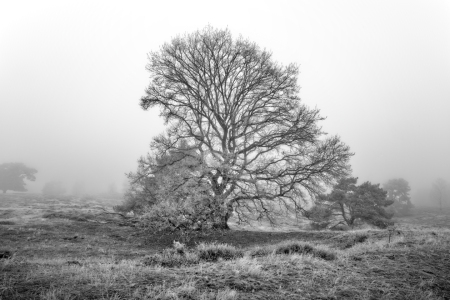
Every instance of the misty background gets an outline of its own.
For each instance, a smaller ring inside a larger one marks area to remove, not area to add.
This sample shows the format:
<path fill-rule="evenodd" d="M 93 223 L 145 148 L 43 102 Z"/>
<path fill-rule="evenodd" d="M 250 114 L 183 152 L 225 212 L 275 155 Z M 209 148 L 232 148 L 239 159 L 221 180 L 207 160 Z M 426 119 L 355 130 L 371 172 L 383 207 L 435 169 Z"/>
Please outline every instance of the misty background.
<path fill-rule="evenodd" d="M 82 183 L 90 193 L 106 192 L 113 186 L 120 192 L 126 180 L 125 173 L 136 170 L 138 158 L 148 152 L 151 138 L 165 130 L 156 110 L 145 112 L 139 106 L 139 100 L 149 82 L 149 75 L 145 69 L 148 52 L 154 51 L 177 35 L 195 31 L 209 25 L 218 28 L 229 28 L 235 37 L 240 35 L 273 52 L 274 59 L 283 64 L 294 63 L 300 65 L 300 97 L 309 107 L 318 107 L 327 119 L 321 124 L 327 133 L 340 135 L 356 154 L 352 159 L 353 175 L 359 177 L 359 182 L 385 183 L 388 179 L 402 177 L 410 183 L 413 204 L 426 197 L 433 181 L 439 177 L 450 180 L 450 2 L 445 1 L 230 1 L 222 2 L 200 1 L 135 1 L 131 2 L 97 1 L 10 1 L 3 3 L 0 15 L 0 163 L 21 162 L 38 170 L 36 182 L 26 182 L 29 192 L 41 192 L 44 183 L 55 180 L 63 181 L 69 193 L 74 185 Z"/>

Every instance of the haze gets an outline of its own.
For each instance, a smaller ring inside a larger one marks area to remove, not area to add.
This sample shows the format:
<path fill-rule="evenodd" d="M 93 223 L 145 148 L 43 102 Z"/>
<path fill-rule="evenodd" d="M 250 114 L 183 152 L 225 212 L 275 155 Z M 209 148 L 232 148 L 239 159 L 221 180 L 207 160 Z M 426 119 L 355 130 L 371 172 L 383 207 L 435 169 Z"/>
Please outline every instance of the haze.
<path fill-rule="evenodd" d="M 3 3 L 0 18 L 0 162 L 22 162 L 38 170 L 36 182 L 27 182 L 28 191 L 40 192 L 45 183 L 52 180 L 62 180 L 69 190 L 75 182 L 82 181 L 94 192 L 106 191 L 109 185 L 114 184 L 120 189 L 125 180 L 124 173 L 136 170 L 138 157 L 147 153 L 151 138 L 165 129 L 157 111 L 146 112 L 140 109 L 139 100 L 149 82 L 149 75 L 145 70 L 148 52 L 158 50 L 161 45 L 177 35 L 201 29 L 209 24 L 218 28 L 228 27 L 235 37 L 241 35 L 272 51 L 275 59 L 283 64 L 296 63 L 300 65 L 301 99 L 309 106 L 318 107 L 327 119 L 322 125 L 327 133 L 340 135 L 356 155 L 352 158 L 353 175 L 380 184 L 391 178 L 403 177 L 408 180 L 414 192 L 430 186 L 432 181 L 439 177 L 450 179 L 450 1 L 361 1 L 171 1 L 119 3 L 108 1 L 10 1 Z"/>

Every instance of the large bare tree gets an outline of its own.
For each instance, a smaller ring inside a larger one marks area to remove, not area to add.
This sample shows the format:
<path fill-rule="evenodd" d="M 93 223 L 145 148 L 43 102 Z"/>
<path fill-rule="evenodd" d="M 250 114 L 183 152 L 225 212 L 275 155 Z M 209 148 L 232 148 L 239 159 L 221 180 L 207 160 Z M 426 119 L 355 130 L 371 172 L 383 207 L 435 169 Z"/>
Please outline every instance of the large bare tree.
<path fill-rule="evenodd" d="M 318 109 L 311 109 L 299 102 L 298 67 L 293 64 L 282 66 L 274 61 L 270 52 L 261 49 L 254 43 L 242 38 L 233 39 L 229 30 L 220 30 L 208 27 L 203 30 L 177 37 L 162 46 L 159 51 L 150 53 L 147 69 L 150 73 L 150 84 L 141 100 L 142 109 L 158 107 L 168 127 L 166 133 L 155 138 L 152 143 L 150 155 L 141 159 L 139 170 L 130 177 L 135 180 L 144 177 L 156 177 L 164 168 L 173 166 L 174 161 L 160 158 L 176 152 L 199 162 L 198 166 L 184 179 L 191 187 L 193 178 L 197 178 L 203 196 L 205 183 L 209 188 L 206 200 L 216 227 L 228 228 L 227 222 L 234 212 L 240 221 L 265 217 L 272 221 L 274 211 L 285 209 L 300 212 L 306 201 L 340 178 L 350 173 L 349 160 L 352 154 L 347 146 L 336 136 L 326 137 L 318 123 L 325 118 L 320 116 Z M 171 186 L 165 184 L 165 189 L 179 189 L 181 183 Z"/>

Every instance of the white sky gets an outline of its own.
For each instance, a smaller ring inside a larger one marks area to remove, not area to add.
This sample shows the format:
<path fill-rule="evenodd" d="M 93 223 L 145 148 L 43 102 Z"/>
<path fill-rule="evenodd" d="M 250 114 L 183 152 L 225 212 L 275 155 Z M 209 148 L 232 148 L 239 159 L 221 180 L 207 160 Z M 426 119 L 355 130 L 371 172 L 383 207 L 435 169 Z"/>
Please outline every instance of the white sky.
<path fill-rule="evenodd" d="M 0 162 L 23 162 L 38 169 L 37 182 L 26 184 L 31 191 L 39 191 L 46 180 L 62 180 L 70 190 L 74 181 L 80 180 L 104 190 L 113 182 L 120 188 L 125 179 L 123 173 L 136 170 L 136 160 L 146 153 L 152 136 L 164 130 L 157 111 L 146 112 L 140 109 L 139 100 L 149 82 L 149 75 L 145 70 L 148 52 L 155 50 L 176 35 L 201 29 L 209 24 L 218 28 L 228 27 L 236 37 L 240 34 L 272 52 L 276 60 L 282 63 L 296 63 L 300 65 L 301 99 L 309 106 L 317 106 L 328 119 L 322 124 L 327 133 L 340 135 L 356 154 L 352 160 L 354 175 L 378 184 L 394 177 L 402 177 L 409 181 L 413 189 L 428 186 L 437 177 L 450 178 L 450 1 L 189 1 L 3 1 L 0 13 Z"/>

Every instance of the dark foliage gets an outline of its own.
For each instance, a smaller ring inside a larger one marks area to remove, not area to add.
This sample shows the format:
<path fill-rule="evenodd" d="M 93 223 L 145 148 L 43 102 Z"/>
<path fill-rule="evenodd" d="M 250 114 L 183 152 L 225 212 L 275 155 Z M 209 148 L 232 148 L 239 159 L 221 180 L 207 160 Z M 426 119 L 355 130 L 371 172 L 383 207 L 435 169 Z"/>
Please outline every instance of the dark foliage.
<path fill-rule="evenodd" d="M 392 179 L 383 184 L 383 189 L 387 191 L 387 199 L 393 201 L 393 204 L 388 207 L 388 210 L 396 215 L 407 215 L 413 206 L 411 202 L 410 191 L 411 189 L 408 182 L 402 178 Z"/>
<path fill-rule="evenodd" d="M 343 222 L 349 226 L 354 227 L 359 220 L 381 228 L 385 228 L 393 223 L 391 220 L 393 214 L 386 211 L 385 208 L 393 203 L 393 200 L 387 200 L 387 192 L 380 188 L 379 184 L 372 184 L 369 182 L 365 182 L 358 186 L 356 184 L 357 178 L 350 177 L 341 179 L 334 187 L 330 193 L 319 197 L 315 207 L 309 212 L 305 216 L 312 215 L 312 221 L 315 222 L 323 218 L 323 222 Z M 326 211 L 327 213 L 317 214 L 313 213 L 319 211 Z"/>
<path fill-rule="evenodd" d="M 36 178 L 35 175 L 37 172 L 37 170 L 28 167 L 22 163 L 5 163 L 0 165 L 0 188 L 5 194 L 9 190 L 21 192 L 27 191 L 25 187 L 25 183 L 24 180 L 35 181 Z"/>

